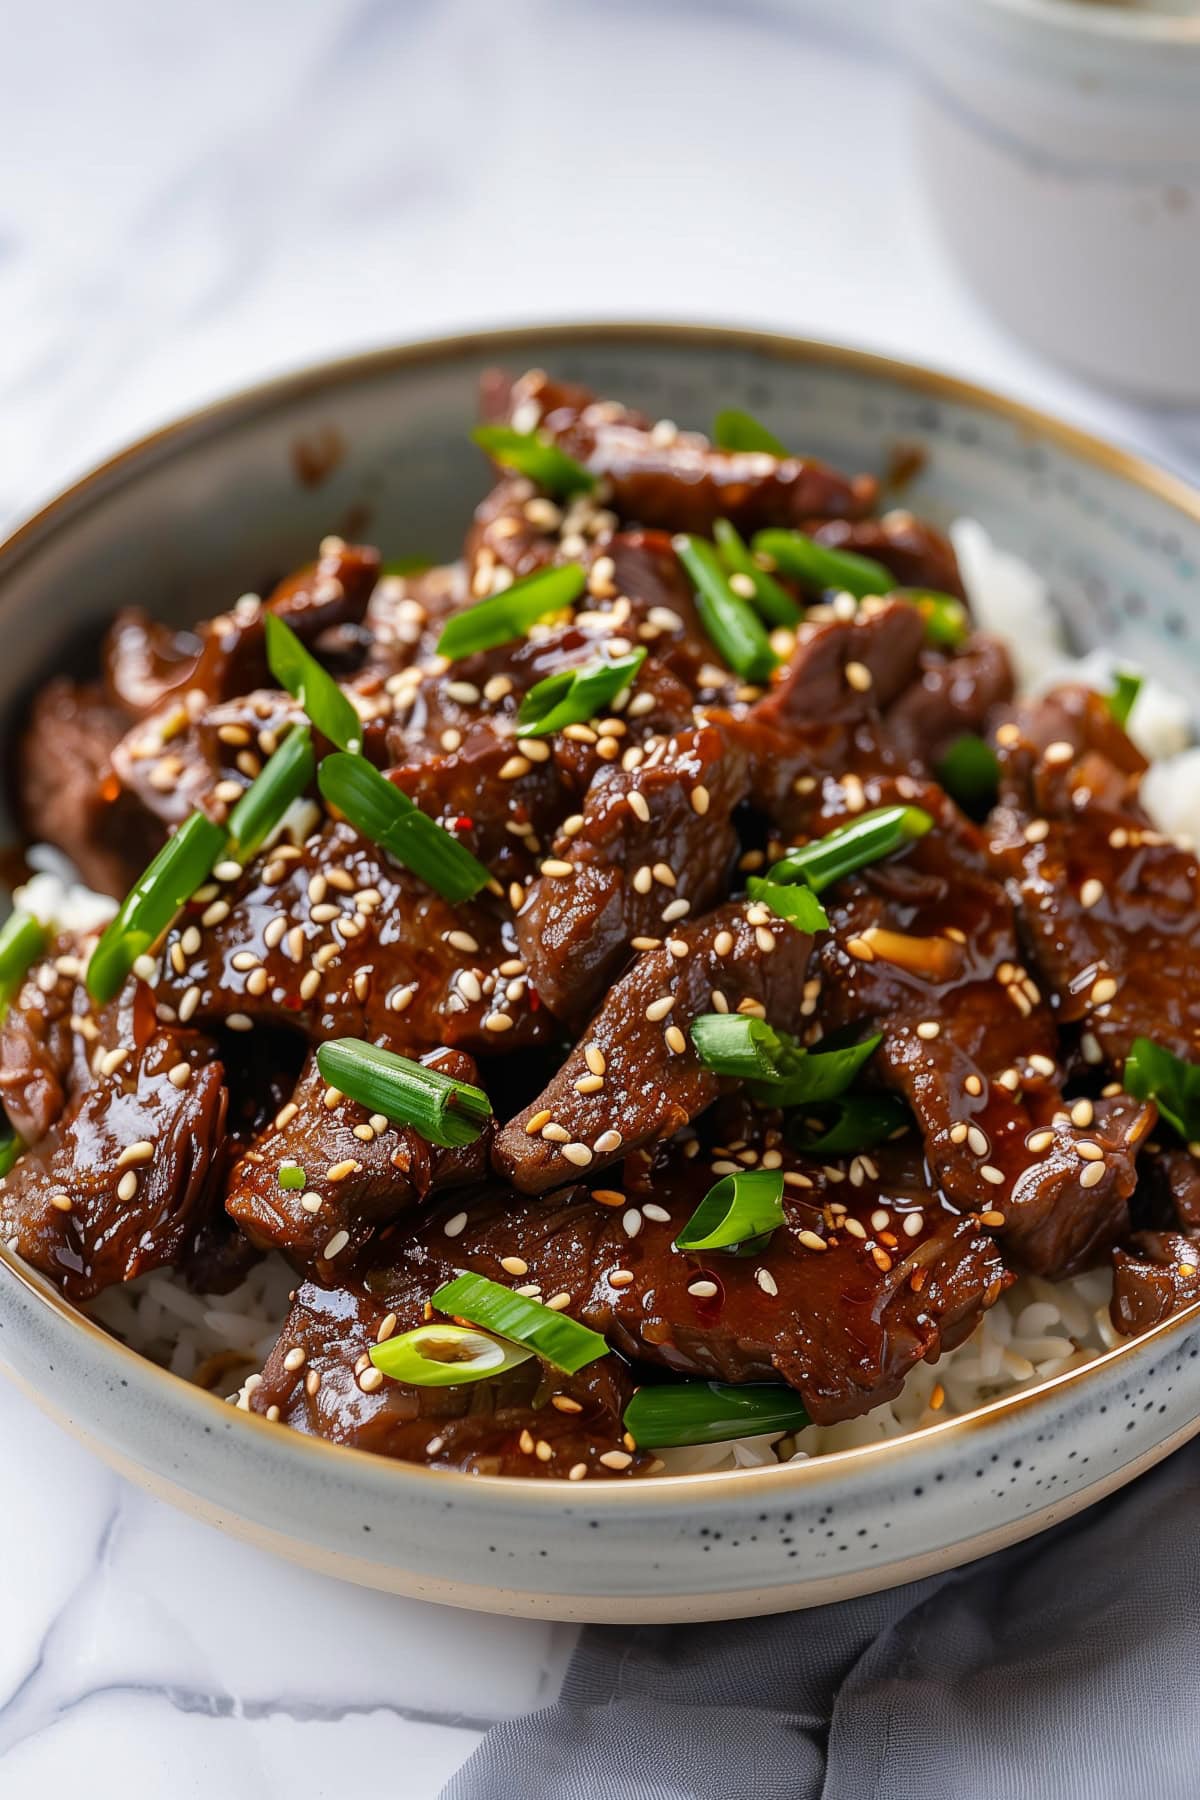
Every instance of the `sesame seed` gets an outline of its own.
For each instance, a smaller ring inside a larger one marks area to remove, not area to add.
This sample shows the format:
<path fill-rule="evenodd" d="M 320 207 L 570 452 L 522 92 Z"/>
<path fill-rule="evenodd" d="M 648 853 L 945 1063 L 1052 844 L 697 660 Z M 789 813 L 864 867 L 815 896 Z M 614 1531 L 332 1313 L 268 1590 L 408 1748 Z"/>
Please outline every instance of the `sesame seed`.
<path fill-rule="evenodd" d="M 848 940 L 845 947 L 849 954 L 859 960 L 870 962 L 875 961 L 875 954 L 869 942 L 861 936 L 855 936 Z"/>
<path fill-rule="evenodd" d="M 721 930 L 716 935 L 713 946 L 716 954 L 721 957 L 727 956 L 734 949 L 734 939 L 732 933 L 727 930 Z"/>
<path fill-rule="evenodd" d="M 513 1027 L 514 1022 L 511 1016 L 502 1012 L 490 1012 L 483 1020 L 484 1029 L 494 1033 L 504 1033 Z"/>
<path fill-rule="evenodd" d="M 447 1237 L 454 1238 L 461 1234 L 468 1222 L 468 1214 L 464 1211 L 460 1211 L 447 1220 L 443 1227 L 443 1232 Z"/>
<path fill-rule="evenodd" d="M 1081 1035 L 1080 1042 L 1080 1049 L 1085 1061 L 1090 1065 L 1097 1065 L 1103 1061 L 1103 1052 L 1099 1043 L 1094 1034 L 1090 1032 L 1086 1032 Z"/>
<path fill-rule="evenodd" d="M 1080 1175 L 1080 1185 L 1085 1188 L 1091 1188 L 1104 1179 L 1106 1169 L 1103 1161 L 1094 1161 L 1086 1164 Z"/>
<path fill-rule="evenodd" d="M 917 1210 L 904 1215 L 902 1227 L 905 1235 L 912 1237 L 918 1236 L 924 1225 L 924 1215 Z"/>
<path fill-rule="evenodd" d="M 310 1215 L 315 1215 L 320 1212 L 323 1203 L 320 1195 L 310 1190 L 302 1195 L 300 1201 L 301 1208 Z"/>
<path fill-rule="evenodd" d="M 174 1064 L 168 1071 L 167 1077 L 173 1086 L 179 1089 L 186 1087 L 191 1077 L 191 1067 L 187 1062 L 181 1061 Z"/>
<path fill-rule="evenodd" d="M 798 1241 L 806 1248 L 817 1251 L 824 1251 L 827 1247 L 825 1239 L 812 1230 L 806 1228 L 800 1230 L 797 1234 Z"/>
<path fill-rule="evenodd" d="M 515 755 L 508 758 L 502 765 L 499 771 L 499 778 L 508 781 L 515 780 L 530 772 L 531 763 L 524 757 L 519 755 Z"/>
<path fill-rule="evenodd" d="M 528 1273 L 528 1265 L 520 1256 L 512 1255 L 501 1259 L 500 1267 L 508 1274 L 519 1277 Z"/>
<path fill-rule="evenodd" d="M 572 1481 L 578 1481 L 586 1478 L 587 1472 L 587 1466 L 585 1462 L 578 1462 L 572 1466 L 568 1472 L 568 1479 Z"/>
<path fill-rule="evenodd" d="M 632 1464 L 633 1456 L 627 1452 L 619 1450 L 612 1450 L 602 1454 L 598 1459 L 601 1464 L 613 1470 L 624 1470 Z"/>
<path fill-rule="evenodd" d="M 970 1148 L 977 1156 L 987 1155 L 990 1147 L 987 1135 L 976 1125 L 971 1125 L 968 1130 L 967 1141 Z"/>
<path fill-rule="evenodd" d="M 1100 1145 L 1092 1141 L 1083 1140 L 1076 1143 L 1075 1148 L 1078 1156 L 1083 1160 L 1091 1162 L 1102 1160 L 1104 1153 Z"/>
<path fill-rule="evenodd" d="M 932 1040 L 940 1034 L 940 1024 L 936 1021 L 926 1020 L 919 1023 L 916 1028 L 916 1035 L 923 1040 Z"/>
<path fill-rule="evenodd" d="M 670 1025 L 664 1033 L 664 1040 L 669 1051 L 674 1054 L 683 1054 L 687 1047 L 687 1042 L 683 1032 L 677 1025 Z"/>
<path fill-rule="evenodd" d="M 1005 1178 L 1001 1170 L 990 1164 L 983 1164 L 980 1170 L 981 1177 L 991 1184 L 996 1185 L 1002 1184 Z"/>
<path fill-rule="evenodd" d="M 688 1293 L 697 1298 L 712 1298 L 717 1294 L 718 1288 L 715 1282 L 706 1278 L 701 1278 L 688 1283 Z"/>
<path fill-rule="evenodd" d="M 623 1229 L 629 1238 L 636 1238 L 642 1227 L 643 1219 L 640 1210 L 630 1207 L 623 1215 L 622 1220 Z"/>
<path fill-rule="evenodd" d="M 137 1192 L 138 1183 L 136 1174 L 130 1169 L 121 1178 L 117 1186 L 117 1196 L 122 1201 L 127 1202 L 133 1199 Z"/>
<path fill-rule="evenodd" d="M 1110 976 L 1102 976 L 1095 981 L 1092 987 L 1090 997 L 1092 1004 L 1099 1006 L 1105 1004 L 1113 999 L 1117 992 L 1117 981 Z"/>
<path fill-rule="evenodd" d="M 606 1060 L 602 1051 L 594 1044 L 588 1044 L 584 1050 L 584 1057 L 590 1071 L 594 1074 L 603 1076 L 606 1069 Z"/>
<path fill-rule="evenodd" d="M 301 1347 L 297 1346 L 288 1352 L 284 1358 L 284 1368 L 292 1373 L 302 1367 L 306 1361 L 306 1351 Z"/>
<path fill-rule="evenodd" d="M 979 1215 L 981 1223 L 990 1229 L 997 1229 L 1005 1225 L 1005 1215 L 1001 1212 L 990 1208 Z"/>
<path fill-rule="evenodd" d="M 575 1091 L 582 1095 L 588 1095 L 604 1090 L 604 1077 L 590 1074 L 577 1080 L 574 1084 Z"/>
<path fill-rule="evenodd" d="M 569 1142 L 561 1146 L 561 1153 L 569 1161 L 577 1167 L 587 1167 L 593 1159 L 593 1151 L 585 1144 L 578 1142 Z"/>
<path fill-rule="evenodd" d="M 625 1195 L 622 1191 L 597 1188 L 593 1190 L 591 1197 L 597 1203 L 610 1207 L 622 1206 L 625 1202 Z"/>
<path fill-rule="evenodd" d="M 364 1370 L 358 1378 L 358 1385 L 363 1392 L 370 1393 L 377 1391 L 382 1385 L 384 1378 L 383 1373 L 378 1369 L 372 1366 Z"/>
<path fill-rule="evenodd" d="M 952 1143 L 960 1144 L 966 1141 L 968 1130 L 967 1123 L 958 1121 L 950 1129 L 949 1135 Z"/>
<path fill-rule="evenodd" d="M 570 1141 L 570 1134 L 560 1124 L 552 1121 L 543 1127 L 540 1134 L 544 1140 L 560 1144 L 564 1144 Z"/>
<path fill-rule="evenodd" d="M 1049 833 L 1049 823 L 1043 819 L 1035 819 L 1025 826 L 1023 835 L 1028 843 L 1034 844 L 1044 841 Z"/>
<path fill-rule="evenodd" d="M 614 1129 L 609 1129 L 600 1134 L 595 1141 L 595 1150 L 597 1154 L 609 1155 L 619 1149 L 623 1141 L 622 1134 Z"/>
<path fill-rule="evenodd" d="M 571 876 L 575 871 L 575 865 L 570 861 L 559 858 L 548 858 L 540 865 L 540 871 L 543 876 L 554 878 L 561 878 Z"/>
<path fill-rule="evenodd" d="M 646 1006 L 644 1017 L 651 1022 L 659 1022 L 671 1012 L 675 1003 L 675 995 L 663 995 Z"/>
<path fill-rule="evenodd" d="M 253 1020 L 247 1015 L 240 1012 L 235 1012 L 227 1015 L 226 1022 L 228 1029 L 238 1032 L 249 1032 L 253 1027 Z"/>
<path fill-rule="evenodd" d="M 361 1165 L 353 1159 L 345 1159 L 327 1168 L 326 1179 L 336 1183 L 341 1182 L 360 1169 Z"/>
<path fill-rule="evenodd" d="M 1071 1109 L 1070 1115 L 1072 1123 L 1077 1126 L 1086 1128 L 1094 1122 L 1094 1106 L 1090 1099 L 1084 1098 L 1075 1102 Z"/>
<path fill-rule="evenodd" d="M 629 807 L 643 823 L 648 823 L 651 815 L 649 805 L 643 793 L 638 790 L 634 789 L 627 796 Z"/>
<path fill-rule="evenodd" d="M 872 687 L 872 677 L 870 669 L 863 663 L 851 660 L 845 665 L 845 674 L 849 685 L 859 692 L 866 692 Z"/>
<path fill-rule="evenodd" d="M 524 1129 L 529 1136 L 537 1135 L 550 1120 L 552 1116 L 549 1110 L 543 1108 L 534 1113 L 526 1122 Z"/>
<path fill-rule="evenodd" d="M 669 924 L 686 916 L 690 910 L 691 901 L 681 897 L 672 901 L 665 907 L 660 915 L 663 923 Z"/>
<path fill-rule="evenodd" d="M 69 1194 L 59 1191 L 50 1196 L 49 1204 L 58 1211 L 68 1214 L 72 1209 L 73 1202 Z"/>
<path fill-rule="evenodd" d="M 126 1147 L 117 1159 L 117 1169 L 123 1169 L 143 1164 L 151 1160 L 154 1154 L 154 1145 L 149 1140 L 141 1140 Z"/>
<path fill-rule="evenodd" d="M 1055 1142 L 1055 1133 L 1049 1129 L 1041 1129 L 1029 1133 L 1025 1140 L 1026 1147 L 1036 1153 L 1049 1149 Z"/>
<path fill-rule="evenodd" d="M 1095 906 L 1104 895 L 1104 885 L 1098 878 L 1090 878 L 1084 881 L 1080 890 L 1080 902 L 1084 908 L 1090 908 Z"/>
<path fill-rule="evenodd" d="M 1058 740 L 1051 743 L 1044 752 L 1044 761 L 1050 765 L 1062 765 L 1073 760 L 1075 753 L 1072 744 L 1064 740 Z"/>
<path fill-rule="evenodd" d="M 1040 1053 L 1031 1053 L 1027 1060 L 1029 1065 L 1035 1072 L 1048 1078 L 1053 1076 L 1055 1072 L 1055 1064 L 1053 1059 Z"/>

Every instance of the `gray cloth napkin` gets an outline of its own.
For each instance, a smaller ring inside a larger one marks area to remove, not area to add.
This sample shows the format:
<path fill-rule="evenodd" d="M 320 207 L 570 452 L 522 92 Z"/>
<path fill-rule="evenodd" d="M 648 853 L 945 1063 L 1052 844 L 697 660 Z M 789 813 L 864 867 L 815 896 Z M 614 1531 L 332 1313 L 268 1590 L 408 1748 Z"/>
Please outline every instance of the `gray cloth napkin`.
<path fill-rule="evenodd" d="M 444 1800 L 865 1800 L 1196 1800 L 1200 1793 L 1200 1527 L 1195 1500 L 1200 1443 L 1064 1527 L 982 1562 L 893 1591 L 814 1611 L 726 1624 L 652 1628 L 589 1628 L 582 1636 L 557 1704 L 495 1727 L 445 1791 Z"/>

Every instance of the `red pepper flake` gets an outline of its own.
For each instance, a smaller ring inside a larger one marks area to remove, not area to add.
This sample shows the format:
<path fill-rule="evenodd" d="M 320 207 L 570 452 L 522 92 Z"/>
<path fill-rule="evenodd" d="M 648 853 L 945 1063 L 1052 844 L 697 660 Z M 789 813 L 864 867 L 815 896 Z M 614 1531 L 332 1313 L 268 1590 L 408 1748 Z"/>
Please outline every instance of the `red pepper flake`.
<path fill-rule="evenodd" d="M 453 828 L 457 831 L 466 830 L 470 830 L 474 828 L 474 822 L 470 817 L 462 816 L 453 821 Z"/>
<path fill-rule="evenodd" d="M 527 988 L 527 993 L 530 1010 L 535 1013 L 540 1009 L 541 1003 L 540 998 L 535 988 L 531 984 Z"/>
<path fill-rule="evenodd" d="M 298 993 L 285 995 L 282 1003 L 285 1008 L 294 1012 L 299 1012 L 302 1008 L 304 1003 Z"/>

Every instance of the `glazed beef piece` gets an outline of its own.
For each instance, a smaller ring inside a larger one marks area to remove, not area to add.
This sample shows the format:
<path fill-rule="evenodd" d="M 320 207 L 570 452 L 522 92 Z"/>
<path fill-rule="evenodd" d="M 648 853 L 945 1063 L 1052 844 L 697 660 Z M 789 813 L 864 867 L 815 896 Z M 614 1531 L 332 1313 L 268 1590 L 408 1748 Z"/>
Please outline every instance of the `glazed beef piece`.
<path fill-rule="evenodd" d="M 928 648 L 921 652 L 918 674 L 887 710 L 882 726 L 889 747 L 909 772 L 931 776 L 953 743 L 964 734 L 984 735 L 994 711 L 1012 699 L 1013 677 L 1008 652 L 1000 640 L 979 633 L 952 654 Z"/>
<path fill-rule="evenodd" d="M 540 1095 L 497 1134 L 493 1156 L 494 1167 L 524 1193 L 540 1193 L 577 1179 L 581 1170 L 597 1171 L 638 1147 L 669 1138 L 718 1098 L 722 1083 L 700 1063 L 688 1031 L 696 1016 L 714 1011 L 750 1013 L 785 1029 L 802 1024 L 811 939 L 761 905 L 730 903 L 694 924 L 682 925 L 656 948 L 643 952 L 611 990 L 568 1058 Z"/>
<path fill-rule="evenodd" d="M 1077 1029 L 1084 1059 L 1120 1074 L 1134 1037 L 1149 1037 L 1184 1059 L 1195 1059 L 1200 1042 L 1200 863 L 1192 851 L 1177 847 L 1148 825 L 1135 797 L 1143 761 L 1097 696 L 1067 688 L 1027 707 L 995 733 L 1004 777 L 1002 803 L 989 824 L 989 847 L 994 863 L 1019 896 L 1023 926 L 1060 1023 Z"/>
<path fill-rule="evenodd" d="M 259 1383 L 251 1383 L 250 1408 L 307 1433 L 391 1457 L 478 1474 L 521 1475 L 563 1479 L 615 1478 L 645 1473 L 654 1459 L 632 1447 L 624 1432 L 621 1416 L 634 1388 L 625 1365 L 611 1353 L 569 1377 L 533 1358 L 495 1379 L 448 1387 L 417 1387 L 382 1377 L 370 1364 L 368 1351 L 382 1338 L 425 1322 L 427 1296 L 462 1267 L 454 1241 L 445 1235 L 445 1211 L 427 1230 L 440 1238 L 414 1268 L 404 1261 L 378 1268 L 362 1282 L 329 1290 L 308 1281 L 301 1286 Z"/>
<path fill-rule="evenodd" d="M 126 717 L 140 718 L 156 710 L 169 697 L 183 695 L 191 686 L 203 646 L 202 637 L 192 630 L 179 630 L 153 618 L 140 607 L 127 607 L 118 612 L 107 632 L 103 649 L 104 676 L 108 693 L 115 707 Z"/>
<path fill-rule="evenodd" d="M 320 1281 L 329 1282 L 355 1263 L 378 1229 L 442 1190 L 481 1180 L 485 1172 L 490 1131 L 465 1149 L 438 1149 L 409 1127 L 393 1124 L 329 1087 L 311 1057 L 289 1099 L 232 1170 L 226 1190 L 226 1211 L 257 1247 L 282 1250 L 299 1268 L 312 1268 Z M 472 1059 L 456 1051 L 438 1049 L 420 1060 L 451 1078 L 478 1085 L 479 1075 Z M 283 1187 L 280 1175 L 287 1165 L 303 1174 L 299 1186 Z"/>
<path fill-rule="evenodd" d="M 1153 1123 L 1153 1110 L 1122 1095 L 1067 1107 L 1053 1016 L 1024 966 L 1011 903 L 988 869 L 981 837 L 936 787 L 872 777 L 862 787 L 862 806 L 915 802 L 935 818 L 935 828 L 904 851 L 838 884 L 823 896 L 832 929 L 821 941 L 814 1011 L 825 1033 L 848 1027 L 878 1029 L 884 1038 L 871 1067 L 911 1105 L 922 1129 L 931 1169 L 953 1203 L 976 1210 L 1003 1233 L 1007 1253 L 1038 1273 L 1062 1276 L 1102 1255 L 1128 1225 L 1127 1203 L 1136 1182 L 1135 1152 Z M 851 816 L 825 807 L 812 826 L 821 832 Z"/>
<path fill-rule="evenodd" d="M 98 688 L 60 677 L 51 681 L 36 695 L 18 752 L 17 797 L 22 828 L 28 839 L 52 843 L 70 858 L 89 887 L 114 896 L 123 895 L 162 841 L 161 828 L 122 787 L 112 770 L 112 754 L 126 728 L 127 719 L 106 700 Z"/>
<path fill-rule="evenodd" d="M 702 726 L 658 742 L 630 769 L 615 764 L 602 768 L 588 788 L 580 810 L 558 836 L 517 917 L 518 940 L 533 983 L 543 1002 L 561 1019 L 577 1021 L 588 1016 L 635 946 L 670 935 L 672 925 L 705 912 L 725 893 L 739 847 L 731 816 L 749 787 L 744 760 L 715 726 Z"/>
<path fill-rule="evenodd" d="M 241 879 L 190 905 L 167 936 L 156 994 L 168 1020 L 238 1031 L 286 1023 L 311 1041 L 345 1035 L 369 1038 L 410 1054 L 443 1045 L 485 1055 L 542 1041 L 556 1031 L 548 1014 L 535 1008 L 510 919 L 486 897 L 452 906 L 344 824 L 332 824 L 299 849 L 281 844 L 251 864 Z"/>
<path fill-rule="evenodd" d="M 814 459 L 715 450 L 700 434 L 679 432 L 664 422 L 653 426 L 641 415 L 613 403 L 597 401 L 587 390 L 553 382 L 542 372 L 533 370 L 505 388 L 504 377 L 494 377 L 484 390 L 484 413 L 516 422 L 521 430 L 538 429 L 603 481 L 603 491 L 620 516 L 647 526 L 709 534 L 716 518 L 727 517 L 744 533 L 769 525 L 804 526 L 814 519 L 863 517 L 875 500 L 877 484 L 870 476 L 846 477 Z"/>
<path fill-rule="evenodd" d="M 186 1034 L 159 1032 L 141 1047 L 130 1048 L 118 1066 L 105 1065 L 38 1143 L 26 1151 L 0 1186 L 0 1235 L 26 1261 L 43 1272 L 75 1303 L 87 1300 L 109 1286 L 178 1260 L 210 1207 L 223 1156 L 226 1095 L 221 1064 L 201 1061 L 202 1047 Z"/>
<path fill-rule="evenodd" d="M 125 789 L 153 817 L 169 828 L 179 825 L 199 806 L 217 820 L 225 818 L 292 726 L 305 720 L 302 711 L 289 695 L 273 689 L 260 689 L 236 698 L 210 703 L 198 688 L 171 699 L 138 723 L 112 748 L 112 770 Z"/>
<path fill-rule="evenodd" d="M 1175 1231 L 1134 1233 L 1127 1247 L 1118 1248 L 1113 1255 L 1114 1289 L 1109 1311 L 1114 1326 L 1122 1335 L 1133 1336 L 1146 1331 L 1200 1298 L 1200 1239 Z"/>
<path fill-rule="evenodd" d="M 50 947 L 47 956 L 31 967 L 0 1023 L 0 1104 L 18 1136 L 26 1143 L 37 1142 L 48 1130 L 63 1110 L 76 1046 L 77 1031 L 72 1022 L 79 973 L 81 942 L 72 935 L 64 934 Z"/>

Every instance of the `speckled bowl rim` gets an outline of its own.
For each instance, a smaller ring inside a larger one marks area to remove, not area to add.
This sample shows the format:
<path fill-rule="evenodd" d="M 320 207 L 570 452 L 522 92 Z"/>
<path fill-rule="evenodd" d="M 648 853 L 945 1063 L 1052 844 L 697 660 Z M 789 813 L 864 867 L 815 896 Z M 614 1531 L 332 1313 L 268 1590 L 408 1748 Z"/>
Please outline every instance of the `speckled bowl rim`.
<path fill-rule="evenodd" d="M 1049 439 L 1083 460 L 1151 493 L 1200 526 L 1200 492 L 1166 470 L 1066 422 L 998 393 L 926 366 L 832 343 L 759 330 L 692 323 L 585 321 L 503 327 L 415 341 L 321 362 L 243 389 L 150 432 L 72 483 L 0 542 L 0 584 L 58 525 L 103 502 L 114 481 L 143 460 L 183 453 L 196 441 L 269 409 L 400 368 L 483 354 L 498 362 L 536 360 L 541 351 L 588 340 L 614 346 L 629 344 L 743 349 L 780 361 L 806 363 L 887 379 L 930 397 L 979 408 L 1010 420 L 1030 435 Z M 717 1500 L 733 1481 L 745 1492 L 817 1484 L 870 1460 L 903 1461 L 947 1441 L 981 1433 L 1001 1419 L 1042 1407 L 1115 1363 L 1136 1360 L 1150 1346 L 1184 1334 L 1200 1315 L 1199 1300 L 1145 1333 L 1103 1353 L 1088 1363 L 954 1417 L 873 1443 L 774 1466 L 587 1483 L 587 1508 L 638 1510 L 656 1502 Z M 157 1382 L 167 1406 L 180 1394 L 249 1433 L 279 1433 L 279 1424 L 240 1410 L 140 1355 L 73 1306 L 41 1276 L 0 1243 L 0 1265 L 70 1327 L 140 1378 Z M 292 1430 L 289 1437 L 298 1454 L 360 1461 L 398 1481 L 491 1487 L 509 1497 L 561 1506 L 565 1484 L 532 1477 L 473 1474 L 403 1462 Z"/>

